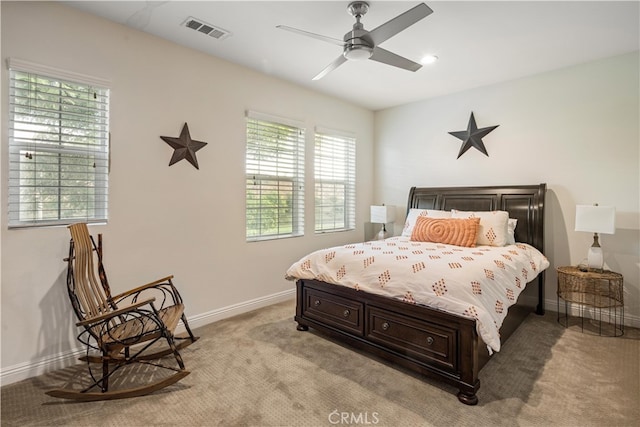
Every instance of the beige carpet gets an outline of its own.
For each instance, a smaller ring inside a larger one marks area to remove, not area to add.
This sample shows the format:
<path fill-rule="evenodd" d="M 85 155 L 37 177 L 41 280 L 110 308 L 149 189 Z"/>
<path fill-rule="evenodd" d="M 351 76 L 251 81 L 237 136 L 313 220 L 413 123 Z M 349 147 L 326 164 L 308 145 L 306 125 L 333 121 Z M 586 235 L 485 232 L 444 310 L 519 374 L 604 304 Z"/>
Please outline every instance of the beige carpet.
<path fill-rule="evenodd" d="M 530 315 L 496 356 L 480 372 L 479 406 L 469 407 L 458 402 L 454 388 L 407 373 L 318 336 L 315 332 L 299 332 L 293 319 L 294 303 L 289 301 L 199 328 L 200 340 L 182 352 L 187 368 L 193 372 L 180 382 L 151 395 L 133 399 L 85 403 L 71 402 L 48 397 L 44 391 L 63 385 L 84 374 L 84 366 L 80 365 L 6 386 L 1 388 L 1 426 L 215 426 L 321 426 L 344 425 L 409 426 L 638 426 L 640 421 L 640 333 L 628 328 L 623 338 L 596 337 L 574 325 L 566 329 L 556 322 L 555 312 L 542 317 Z"/>

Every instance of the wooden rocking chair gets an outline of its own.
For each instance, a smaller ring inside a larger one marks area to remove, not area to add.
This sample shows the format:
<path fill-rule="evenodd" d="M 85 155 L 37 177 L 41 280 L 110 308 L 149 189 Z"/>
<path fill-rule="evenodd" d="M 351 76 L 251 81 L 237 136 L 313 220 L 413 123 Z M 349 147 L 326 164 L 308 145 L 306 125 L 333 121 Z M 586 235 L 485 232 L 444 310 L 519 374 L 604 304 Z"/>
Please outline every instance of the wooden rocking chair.
<path fill-rule="evenodd" d="M 78 319 L 77 326 L 85 329 L 78 335 L 78 340 L 87 346 L 87 355 L 80 358 L 88 364 L 91 380 L 89 386 L 82 389 L 55 389 L 45 393 L 53 397 L 87 401 L 126 398 L 148 394 L 173 384 L 188 375 L 179 350 L 195 342 L 198 338 L 193 335 L 184 313 L 183 301 L 172 281 L 172 275 L 112 297 L 102 259 L 102 236 L 98 235 L 98 246 L 90 235 L 86 224 L 80 223 L 69 226 L 72 237 L 70 243 L 67 276 L 67 286 L 72 305 Z M 170 375 L 149 384 L 110 391 L 108 382 L 115 372 L 132 363 L 142 363 L 172 371 Z M 181 319 L 187 332 L 187 337 L 175 337 L 174 332 Z M 172 354 L 178 367 L 172 367 L 157 360 Z"/>

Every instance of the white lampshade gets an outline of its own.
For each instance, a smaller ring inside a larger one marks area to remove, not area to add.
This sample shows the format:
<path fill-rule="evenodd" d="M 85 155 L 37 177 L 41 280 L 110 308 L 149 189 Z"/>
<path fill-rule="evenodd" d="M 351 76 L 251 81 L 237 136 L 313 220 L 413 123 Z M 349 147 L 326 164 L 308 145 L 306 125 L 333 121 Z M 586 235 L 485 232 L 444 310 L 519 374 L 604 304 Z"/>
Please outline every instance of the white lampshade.
<path fill-rule="evenodd" d="M 395 219 L 395 211 L 392 207 L 383 205 L 379 206 L 372 205 L 370 208 L 370 223 L 378 223 L 385 224 L 393 222 Z"/>
<path fill-rule="evenodd" d="M 579 231 L 606 234 L 615 234 L 615 207 L 609 206 L 587 205 L 577 205 L 576 208 L 575 231 Z"/>

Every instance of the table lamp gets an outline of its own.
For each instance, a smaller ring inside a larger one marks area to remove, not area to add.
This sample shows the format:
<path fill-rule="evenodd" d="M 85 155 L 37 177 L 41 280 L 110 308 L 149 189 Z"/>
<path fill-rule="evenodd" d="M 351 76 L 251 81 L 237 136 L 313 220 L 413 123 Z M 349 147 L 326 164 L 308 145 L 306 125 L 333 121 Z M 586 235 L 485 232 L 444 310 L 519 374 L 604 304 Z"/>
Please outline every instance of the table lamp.
<path fill-rule="evenodd" d="M 576 210 L 575 231 L 591 232 L 594 233 L 594 238 L 593 245 L 589 248 L 587 261 L 589 269 L 593 269 L 598 271 L 602 271 L 604 261 L 603 252 L 598 240 L 598 233 L 611 234 L 615 234 L 615 207 L 609 206 L 600 206 L 596 205 L 577 205 Z"/>
<path fill-rule="evenodd" d="M 388 234 L 386 230 L 386 224 L 395 221 L 395 210 L 388 206 L 383 205 L 381 206 L 372 205 L 370 208 L 370 223 L 379 223 L 383 225 L 380 231 L 377 236 L 377 240 L 382 240 L 388 237 Z"/>

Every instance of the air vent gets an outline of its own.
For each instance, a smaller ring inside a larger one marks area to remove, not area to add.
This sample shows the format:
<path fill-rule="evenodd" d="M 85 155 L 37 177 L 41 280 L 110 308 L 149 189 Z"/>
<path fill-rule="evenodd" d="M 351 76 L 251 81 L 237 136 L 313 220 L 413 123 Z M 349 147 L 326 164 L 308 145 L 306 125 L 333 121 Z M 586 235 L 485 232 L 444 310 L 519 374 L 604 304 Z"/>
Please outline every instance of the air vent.
<path fill-rule="evenodd" d="M 191 17 L 189 17 L 184 21 L 182 25 L 186 27 L 202 33 L 214 38 L 218 40 L 222 40 L 226 38 L 231 35 L 231 32 L 204 22 L 204 21 Z"/>

